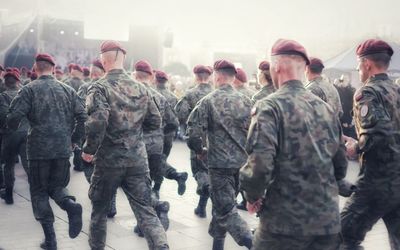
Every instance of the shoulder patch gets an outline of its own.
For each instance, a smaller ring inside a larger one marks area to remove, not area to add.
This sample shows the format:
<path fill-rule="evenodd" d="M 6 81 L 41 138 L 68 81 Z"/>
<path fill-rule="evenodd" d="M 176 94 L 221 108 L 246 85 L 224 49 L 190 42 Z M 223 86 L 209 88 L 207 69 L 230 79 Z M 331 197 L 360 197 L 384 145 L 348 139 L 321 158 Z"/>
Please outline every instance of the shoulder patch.
<path fill-rule="evenodd" d="M 368 113 L 369 110 L 368 105 L 362 105 L 361 110 L 360 108 L 360 113 L 361 117 L 365 117 Z"/>

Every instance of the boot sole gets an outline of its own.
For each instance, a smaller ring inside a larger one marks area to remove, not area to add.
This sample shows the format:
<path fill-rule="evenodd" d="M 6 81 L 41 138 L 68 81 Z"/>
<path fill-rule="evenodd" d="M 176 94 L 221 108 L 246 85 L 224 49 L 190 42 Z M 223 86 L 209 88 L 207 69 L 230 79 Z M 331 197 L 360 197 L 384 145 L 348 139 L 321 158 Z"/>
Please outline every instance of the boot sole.
<path fill-rule="evenodd" d="M 182 178 L 179 182 L 178 180 L 178 193 L 179 195 L 183 195 L 185 193 L 186 189 L 186 182 L 188 178 L 188 174 L 186 173 L 184 173 Z"/>

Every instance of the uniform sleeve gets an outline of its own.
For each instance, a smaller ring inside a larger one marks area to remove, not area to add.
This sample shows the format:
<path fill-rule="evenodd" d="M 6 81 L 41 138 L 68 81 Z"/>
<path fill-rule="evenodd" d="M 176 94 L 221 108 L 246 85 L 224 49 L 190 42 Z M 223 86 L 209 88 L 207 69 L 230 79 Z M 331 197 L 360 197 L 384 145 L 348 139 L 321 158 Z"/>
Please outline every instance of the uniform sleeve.
<path fill-rule="evenodd" d="M 18 93 L 16 97 L 13 100 L 10 105 L 10 107 L 7 115 L 6 122 L 9 129 L 16 130 L 19 126 L 20 122 L 23 118 L 27 116 L 31 109 L 31 96 L 28 88 L 27 87 L 23 87 Z"/>
<path fill-rule="evenodd" d="M 196 106 L 190 114 L 187 123 L 187 134 L 189 138 L 187 143 L 190 149 L 200 154 L 203 150 L 203 144 L 202 140 L 208 128 L 208 107 L 206 99 L 202 99 Z"/>
<path fill-rule="evenodd" d="M 88 154 L 94 155 L 101 144 L 104 138 L 108 124 L 108 121 L 110 113 L 110 107 L 108 103 L 106 94 L 104 89 L 99 86 L 98 84 L 94 84 L 89 88 L 88 95 L 86 99 L 86 109 L 89 116 L 87 121 L 85 125 L 86 139 L 85 144 L 82 151 Z"/>
<path fill-rule="evenodd" d="M 148 110 L 147 110 L 143 124 L 144 128 L 145 126 L 147 130 L 156 130 L 160 128 L 162 124 L 161 114 L 160 113 L 156 104 L 153 99 L 151 94 L 149 93 L 147 93 L 148 99 Z"/>
<path fill-rule="evenodd" d="M 272 105 L 274 104 L 263 101 L 262 103 L 258 102 L 252 112 L 252 118 L 247 140 L 246 149 L 249 156 L 245 165 L 241 168 L 239 177 L 241 190 L 243 190 L 247 199 L 251 202 L 253 202 L 263 197 L 268 184 L 271 180 L 275 166 L 274 160 L 278 146 L 278 116 Z"/>
<path fill-rule="evenodd" d="M 373 150 L 378 146 L 384 143 L 385 138 L 393 134 L 392 128 L 390 125 L 391 120 L 390 116 L 381 102 L 378 95 L 372 88 L 368 87 L 363 87 L 355 94 L 354 107 L 354 118 L 359 138 L 359 151 L 363 152 L 367 152 Z"/>
<path fill-rule="evenodd" d="M 176 104 L 175 109 L 175 111 L 178 117 L 180 123 L 185 124 L 190 114 L 190 106 L 186 96 L 185 96 Z"/>
<path fill-rule="evenodd" d="M 342 141 L 342 136 L 343 136 L 341 127 L 340 122 L 338 119 L 337 124 L 337 125 L 339 129 L 339 147 L 336 153 L 333 158 L 332 162 L 334 167 L 334 172 L 335 178 L 338 182 L 339 181 L 345 178 L 347 172 L 348 162 L 346 154 L 346 149 L 343 139 Z"/>
<path fill-rule="evenodd" d="M 317 96 L 322 100 L 327 103 L 327 98 L 325 94 L 322 90 L 321 88 L 317 87 L 312 87 L 308 89 L 310 92 Z"/>
<path fill-rule="evenodd" d="M 6 119 L 9 108 L 9 106 L 6 101 L 2 94 L 1 96 L 0 94 L 0 129 L 5 127 L 6 123 Z"/>
<path fill-rule="evenodd" d="M 167 103 L 166 105 L 164 117 L 165 122 L 164 133 L 169 133 L 175 131 L 179 126 L 179 122 L 177 117 L 171 106 Z"/>
<path fill-rule="evenodd" d="M 83 100 L 74 92 L 73 91 L 74 101 L 74 111 L 75 127 L 71 139 L 73 144 L 74 143 L 80 145 L 85 134 L 85 123 L 88 117 L 86 111 L 84 107 Z"/>

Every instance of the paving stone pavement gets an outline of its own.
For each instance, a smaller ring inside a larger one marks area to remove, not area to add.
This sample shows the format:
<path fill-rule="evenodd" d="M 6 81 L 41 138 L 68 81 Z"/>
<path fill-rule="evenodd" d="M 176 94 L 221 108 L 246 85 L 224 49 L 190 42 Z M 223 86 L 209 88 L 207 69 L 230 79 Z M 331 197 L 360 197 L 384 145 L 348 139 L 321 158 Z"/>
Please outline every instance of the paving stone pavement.
<path fill-rule="evenodd" d="M 171 205 L 170 215 L 171 224 L 167 234 L 171 250 L 206 250 L 211 249 L 212 240 L 208 233 L 208 225 L 210 221 L 211 207 L 210 201 L 207 208 L 208 219 L 201 219 L 192 214 L 197 202 L 198 197 L 195 193 L 195 180 L 190 177 L 185 195 L 180 197 L 177 193 L 177 186 L 175 181 L 165 180 L 162 186 L 161 199 L 169 201 Z M 40 225 L 34 219 L 32 212 L 27 178 L 21 166 L 17 165 L 16 170 L 16 181 L 14 195 L 15 204 L 11 206 L 7 205 L 1 200 L 0 205 L 0 248 L 7 250 L 33 250 L 40 249 L 39 245 L 42 240 L 43 235 Z M 77 197 L 77 201 L 82 204 L 84 209 L 83 216 L 84 223 L 82 233 L 75 239 L 69 239 L 66 213 L 57 207 L 55 203 L 50 201 L 56 217 L 55 226 L 59 249 L 63 250 L 72 249 L 77 250 L 88 249 L 88 229 L 91 209 L 91 205 L 87 195 L 88 185 L 82 172 L 77 172 L 71 169 L 71 180 L 69 186 L 71 193 Z M 148 249 L 145 240 L 135 235 L 132 230 L 136 222 L 127 200 L 122 190 L 118 190 L 117 199 L 117 208 L 118 212 L 115 218 L 108 221 L 107 249 L 126 250 L 143 250 Z M 367 236 L 364 244 L 365 250 L 390 250 L 385 225 L 380 221 Z M 169 161 L 174 166 L 180 171 L 190 171 L 189 152 L 185 143 L 177 141 L 174 145 Z M 244 217 L 251 227 L 256 227 L 258 223 L 258 218 L 240 210 L 240 214 Z M 348 180 L 354 180 L 358 172 L 358 164 L 352 161 L 349 167 Z M 224 249 L 229 250 L 241 250 L 246 248 L 237 246 L 229 235 Z M 341 197 L 339 205 L 343 206 L 345 199 Z"/>

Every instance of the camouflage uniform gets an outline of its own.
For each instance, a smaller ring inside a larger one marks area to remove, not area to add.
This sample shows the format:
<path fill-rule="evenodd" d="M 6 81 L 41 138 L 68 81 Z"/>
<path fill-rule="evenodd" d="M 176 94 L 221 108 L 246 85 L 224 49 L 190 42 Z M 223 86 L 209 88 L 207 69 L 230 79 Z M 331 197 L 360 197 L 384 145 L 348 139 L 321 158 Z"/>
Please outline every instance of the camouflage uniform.
<path fill-rule="evenodd" d="M 253 98 L 252 97 L 255 93 L 254 91 L 249 88 L 245 86 L 240 86 L 242 87 L 235 88 L 236 90 L 249 98 Z"/>
<path fill-rule="evenodd" d="M 247 224 L 240 216 L 236 208 L 236 197 L 238 193 L 238 176 L 240 167 L 244 165 L 247 155 L 244 148 L 248 127 L 250 123 L 250 112 L 252 104 L 251 100 L 233 89 L 232 85 L 226 84 L 221 86 L 216 90 L 202 99 L 197 105 L 190 115 L 188 121 L 189 147 L 199 155 L 202 151 L 202 137 L 206 132 L 209 146 L 208 155 L 208 160 L 211 195 L 213 206 L 213 215 L 209 230 L 209 234 L 215 239 L 224 239 L 228 231 L 235 241 L 240 245 L 244 245 L 245 239 L 251 238 L 251 233 Z"/>
<path fill-rule="evenodd" d="M 84 126 L 87 116 L 81 101 L 74 90 L 70 87 L 56 80 L 53 76 L 47 75 L 43 75 L 36 80 L 25 86 L 21 89 L 13 100 L 7 118 L 7 124 L 9 128 L 14 129 L 18 128 L 20 121 L 27 117 L 31 127 L 28 134 L 27 141 L 27 155 L 29 166 L 29 181 L 33 212 L 37 220 L 44 224 L 52 224 L 54 221 L 54 216 L 49 203 L 49 195 L 61 208 L 66 209 L 66 202 L 76 199 L 70 195 L 66 187 L 68 185 L 70 176 L 69 171 L 70 164 L 69 159 L 72 143 L 79 143 L 84 133 Z"/>
<path fill-rule="evenodd" d="M 342 224 L 342 232 L 346 249 L 355 249 L 363 241 L 366 234 L 381 217 L 384 221 L 389 234 L 391 249 L 400 249 L 400 192 L 400 164 L 400 88 L 385 74 L 379 74 L 372 77 L 355 93 L 353 110 L 358 140 L 361 167 L 356 190 L 347 202 L 341 214 Z"/>
<path fill-rule="evenodd" d="M 179 101 L 175 107 L 175 111 L 177 115 L 180 122 L 186 124 L 187 121 L 190 114 L 195 107 L 199 100 L 201 100 L 203 97 L 212 92 L 212 88 L 210 84 L 206 83 L 201 83 L 187 91 L 185 95 Z M 208 192 L 209 182 L 207 174 L 207 164 L 197 158 L 195 153 L 192 149 L 190 152 L 191 162 L 191 167 L 192 173 L 195 178 L 197 182 L 197 193 L 200 195 L 204 195 L 208 196 Z M 203 143 L 206 144 L 206 139 L 204 136 Z"/>
<path fill-rule="evenodd" d="M 261 88 L 261 90 L 260 90 L 252 96 L 252 99 L 253 103 L 266 97 L 275 92 L 275 86 L 274 88 L 273 84 L 269 84 L 271 85 L 266 85 Z"/>
<path fill-rule="evenodd" d="M 249 202 L 253 202 L 259 199 L 264 199 L 262 208 L 260 212 L 260 224 L 256 232 L 253 249 L 337 249 L 340 243 L 339 238 L 340 227 L 337 180 L 341 180 L 345 177 L 347 166 L 344 145 L 341 141 L 341 131 L 339 121 L 327 104 L 306 90 L 300 81 L 293 80 L 286 83 L 273 94 L 256 103 L 252 111 L 252 122 L 250 126 L 246 148 L 249 155 L 247 163 L 240 171 L 240 186 Z"/>
<path fill-rule="evenodd" d="M 26 142 L 27 134 L 29 127 L 29 123 L 27 119 L 23 118 L 17 130 L 13 131 L 5 128 L 6 122 L 6 118 L 11 102 L 17 94 L 19 89 L 16 87 L 14 88 L 10 88 L 0 94 L 0 127 L 3 128 L 3 135 L 1 149 L 1 159 L 4 160 L 5 165 L 4 168 L 4 174 L 5 186 L 12 191 L 14 185 L 15 177 L 14 172 L 15 160 L 18 155 L 21 157 L 21 162 L 24 169 L 28 175 L 28 166 L 26 152 Z"/>
<path fill-rule="evenodd" d="M 0 93 L 4 92 L 6 89 L 5 83 L 3 78 L 0 78 Z"/>
<path fill-rule="evenodd" d="M 127 196 L 138 223 L 144 233 L 150 249 L 168 249 L 165 232 L 151 204 L 151 183 L 149 172 L 146 148 L 142 138 L 142 128 L 152 131 L 159 129 L 161 124 L 160 114 L 148 91 L 142 84 L 135 82 L 121 69 L 114 69 L 109 72 L 101 79 L 92 85 L 89 89 L 86 101 L 86 107 L 90 118 L 86 124 L 86 141 L 82 151 L 88 154 L 95 154 L 94 161 L 95 167 L 90 186 L 89 193 L 93 208 L 91 217 L 89 243 L 92 249 L 104 249 L 106 238 L 106 216 L 112 195 L 117 187 L 121 186 Z"/>
<path fill-rule="evenodd" d="M 339 118 L 342 116 L 343 112 L 339 94 L 335 87 L 332 84 L 325 80 L 321 77 L 318 77 L 308 82 L 305 86 L 305 88 L 322 99 L 324 101 L 330 105 L 334 112 Z"/>
<path fill-rule="evenodd" d="M 85 84 L 85 82 L 79 78 L 77 77 L 70 77 L 72 78 L 68 78 L 64 83 L 70 86 L 71 86 L 77 93 L 80 87 L 81 86 Z"/>

